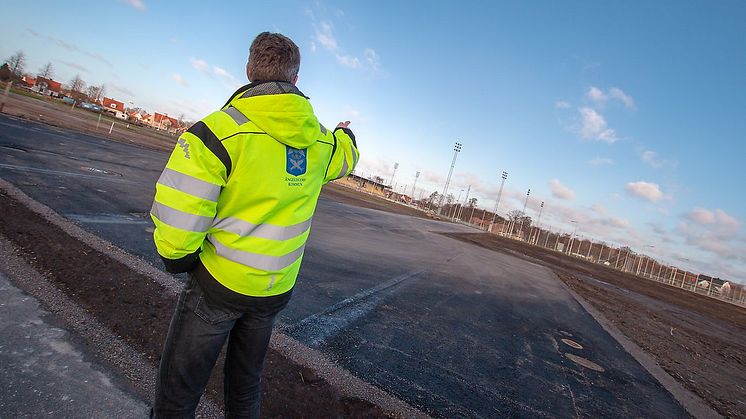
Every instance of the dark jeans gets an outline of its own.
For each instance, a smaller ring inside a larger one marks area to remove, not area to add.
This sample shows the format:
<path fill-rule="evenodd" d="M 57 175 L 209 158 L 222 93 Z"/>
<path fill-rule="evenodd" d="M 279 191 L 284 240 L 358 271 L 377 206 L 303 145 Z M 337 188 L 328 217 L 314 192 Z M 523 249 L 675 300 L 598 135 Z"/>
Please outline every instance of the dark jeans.
<path fill-rule="evenodd" d="M 156 394 L 152 415 L 157 418 L 192 418 L 226 338 L 228 343 L 224 372 L 225 417 L 259 418 L 261 395 L 261 375 L 275 317 L 286 305 L 289 298 L 251 298 L 245 309 L 226 308 L 207 300 L 198 280 L 190 274 L 186 285 L 179 298 L 165 344 L 158 374 Z"/>

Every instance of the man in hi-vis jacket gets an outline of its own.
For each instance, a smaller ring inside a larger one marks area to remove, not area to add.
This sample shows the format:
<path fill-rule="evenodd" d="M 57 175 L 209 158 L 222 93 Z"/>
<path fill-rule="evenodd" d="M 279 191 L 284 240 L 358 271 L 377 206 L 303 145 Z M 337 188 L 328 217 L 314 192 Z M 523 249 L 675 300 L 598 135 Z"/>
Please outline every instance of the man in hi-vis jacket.
<path fill-rule="evenodd" d="M 251 45 L 246 71 L 250 83 L 234 93 L 223 108 L 205 117 L 181 135 L 157 184 L 151 215 L 156 227 L 153 239 L 169 273 L 188 272 L 188 281 L 180 297 L 171 323 L 160 364 L 153 415 L 157 417 L 192 417 L 226 338 L 228 343 L 225 365 L 225 413 L 227 417 L 258 417 L 260 408 L 260 378 L 275 316 L 288 304 L 297 277 L 321 187 L 327 182 L 347 176 L 359 161 L 357 146 L 348 122 L 340 123 L 332 132 L 319 123 L 307 98 L 296 86 L 301 55 L 295 43 L 284 35 L 264 32 L 258 35 Z"/>

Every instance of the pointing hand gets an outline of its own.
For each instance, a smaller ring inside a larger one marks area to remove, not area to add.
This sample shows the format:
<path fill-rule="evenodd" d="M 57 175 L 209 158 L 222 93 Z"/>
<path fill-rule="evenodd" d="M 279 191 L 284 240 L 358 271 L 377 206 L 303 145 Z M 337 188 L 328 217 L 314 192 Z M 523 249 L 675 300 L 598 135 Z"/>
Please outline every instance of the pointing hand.
<path fill-rule="evenodd" d="M 337 126 L 337 128 L 347 128 L 351 122 L 350 121 L 346 121 L 344 122 L 339 122 Z"/>

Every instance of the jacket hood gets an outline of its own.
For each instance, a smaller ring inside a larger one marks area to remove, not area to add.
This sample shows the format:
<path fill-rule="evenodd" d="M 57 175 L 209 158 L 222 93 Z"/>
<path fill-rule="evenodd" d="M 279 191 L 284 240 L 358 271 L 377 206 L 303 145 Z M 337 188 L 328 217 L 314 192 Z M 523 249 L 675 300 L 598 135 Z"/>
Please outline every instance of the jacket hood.
<path fill-rule="evenodd" d="M 318 120 L 308 99 L 293 84 L 282 82 L 264 82 L 262 83 L 253 83 L 243 87 L 235 93 L 229 104 L 237 109 L 259 128 L 278 141 L 291 147 L 299 149 L 305 149 L 316 142 L 321 133 Z"/>

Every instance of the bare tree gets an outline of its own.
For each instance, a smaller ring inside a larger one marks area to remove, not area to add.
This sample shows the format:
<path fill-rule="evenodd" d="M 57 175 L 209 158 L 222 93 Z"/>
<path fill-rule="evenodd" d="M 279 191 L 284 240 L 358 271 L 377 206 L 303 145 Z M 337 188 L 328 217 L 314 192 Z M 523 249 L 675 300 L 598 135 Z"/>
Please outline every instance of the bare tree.
<path fill-rule="evenodd" d="M 53 66 L 51 62 L 48 62 L 47 64 L 40 69 L 38 74 L 37 75 L 38 77 L 43 78 L 48 80 L 52 78 L 53 76 L 54 70 Z"/>
<path fill-rule="evenodd" d="M 105 94 L 106 89 L 104 84 L 99 86 L 91 85 L 86 90 L 86 94 L 88 97 L 89 101 L 96 102 L 102 99 Z"/>
<path fill-rule="evenodd" d="M 16 77 L 21 77 L 25 67 L 26 59 L 25 53 L 21 50 L 20 50 L 6 60 L 9 66 L 11 73 Z"/>
<path fill-rule="evenodd" d="M 86 83 L 82 79 L 79 74 L 75 74 L 77 75 L 69 82 L 68 89 L 72 96 L 78 96 L 76 97 L 82 96 L 82 92 L 84 91 Z"/>

